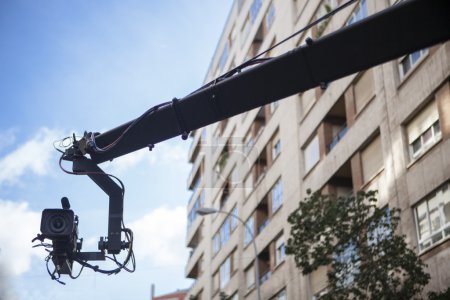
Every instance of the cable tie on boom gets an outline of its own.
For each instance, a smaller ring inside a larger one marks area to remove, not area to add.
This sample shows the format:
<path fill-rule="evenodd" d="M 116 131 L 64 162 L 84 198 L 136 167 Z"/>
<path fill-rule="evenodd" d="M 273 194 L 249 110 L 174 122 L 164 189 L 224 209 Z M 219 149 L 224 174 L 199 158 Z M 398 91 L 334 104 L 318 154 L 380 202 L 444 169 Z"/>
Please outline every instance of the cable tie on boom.
<path fill-rule="evenodd" d="M 173 98 L 172 101 L 172 105 L 177 121 L 178 128 L 180 133 L 183 140 L 185 140 L 187 139 L 189 135 L 189 131 L 188 130 L 187 131 L 185 126 L 181 115 L 178 107 L 179 99 L 175 98 Z"/>

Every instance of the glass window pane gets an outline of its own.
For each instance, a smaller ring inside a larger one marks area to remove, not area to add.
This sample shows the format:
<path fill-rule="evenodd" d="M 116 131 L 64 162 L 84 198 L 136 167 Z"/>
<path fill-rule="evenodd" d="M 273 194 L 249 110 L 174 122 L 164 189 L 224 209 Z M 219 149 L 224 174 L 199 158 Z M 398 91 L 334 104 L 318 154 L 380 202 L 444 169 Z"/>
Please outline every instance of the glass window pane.
<path fill-rule="evenodd" d="M 220 287 L 223 288 L 228 282 L 230 278 L 230 269 L 231 265 L 230 262 L 230 258 L 228 257 L 220 267 Z"/>
<path fill-rule="evenodd" d="M 431 127 L 425 131 L 422 135 L 422 140 L 424 145 L 426 145 L 431 142 L 432 142 L 432 136 L 433 138 L 432 129 Z"/>
<path fill-rule="evenodd" d="M 401 61 L 401 65 L 403 76 L 411 69 L 411 64 L 409 58 L 409 56 L 407 56 Z"/>
<path fill-rule="evenodd" d="M 440 192 L 438 192 L 435 197 L 431 198 L 428 202 L 428 206 L 431 224 L 431 231 L 434 232 L 438 231 L 441 227 L 441 220 L 439 208 L 440 197 L 439 196 Z"/>
<path fill-rule="evenodd" d="M 249 289 L 254 286 L 255 282 L 255 273 L 253 265 L 245 271 L 246 283 L 247 289 Z"/>
<path fill-rule="evenodd" d="M 309 143 L 304 150 L 305 166 L 306 171 L 310 170 L 319 160 L 320 159 L 319 140 L 317 134 Z"/>
<path fill-rule="evenodd" d="M 448 187 L 448 183 L 442 190 L 443 213 L 444 221 L 445 224 L 450 223 L 450 190 Z"/>
<path fill-rule="evenodd" d="M 439 121 L 436 121 L 433 125 L 433 127 L 434 135 L 436 139 L 440 137 L 441 133 L 441 131 Z"/>
<path fill-rule="evenodd" d="M 421 56 L 421 52 L 420 50 L 415 52 L 414 52 L 410 54 L 411 58 L 412 64 L 413 65 L 418 61 Z"/>
<path fill-rule="evenodd" d="M 421 139 L 420 137 L 418 138 L 414 141 L 413 141 L 412 145 L 412 149 L 413 155 L 414 156 L 419 152 L 422 146 Z"/>
<path fill-rule="evenodd" d="M 254 233 L 254 227 L 253 216 L 252 216 L 247 220 L 246 224 L 245 235 L 244 244 L 247 245 L 251 240 L 252 242 L 252 237 Z"/>
<path fill-rule="evenodd" d="M 424 202 L 418 206 L 416 210 L 417 216 L 419 235 L 419 240 L 430 235 L 429 229 L 426 202 Z"/>

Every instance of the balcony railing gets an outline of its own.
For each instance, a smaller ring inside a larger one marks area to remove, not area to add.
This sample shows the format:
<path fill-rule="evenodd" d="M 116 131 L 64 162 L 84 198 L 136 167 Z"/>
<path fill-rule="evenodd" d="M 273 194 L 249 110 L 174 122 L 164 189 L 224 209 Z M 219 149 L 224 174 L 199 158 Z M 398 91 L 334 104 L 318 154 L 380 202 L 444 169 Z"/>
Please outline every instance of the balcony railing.
<path fill-rule="evenodd" d="M 260 278 L 260 285 L 261 285 L 265 282 L 270 279 L 271 275 L 271 271 L 269 270 L 265 272 Z"/>
<path fill-rule="evenodd" d="M 338 144 L 340 140 L 344 137 L 348 130 L 348 128 L 346 124 L 344 124 L 340 129 L 338 133 L 333 137 L 331 142 L 330 142 L 327 147 L 329 152 L 330 151 Z"/>
<path fill-rule="evenodd" d="M 269 223 L 269 219 L 267 218 L 259 225 L 258 230 L 258 234 L 262 232 L 267 226 Z"/>

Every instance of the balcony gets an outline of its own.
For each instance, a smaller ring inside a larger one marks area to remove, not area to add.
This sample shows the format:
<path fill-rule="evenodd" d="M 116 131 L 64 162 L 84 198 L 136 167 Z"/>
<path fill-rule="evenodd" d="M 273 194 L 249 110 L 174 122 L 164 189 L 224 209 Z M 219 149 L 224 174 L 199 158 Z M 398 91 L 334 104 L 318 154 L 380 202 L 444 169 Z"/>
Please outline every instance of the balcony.
<path fill-rule="evenodd" d="M 348 130 L 347 124 L 346 123 L 337 129 L 337 133 L 333 136 L 331 141 L 327 146 L 327 151 L 329 152 L 338 144 L 340 140 L 344 137 Z"/>
<path fill-rule="evenodd" d="M 269 280 L 272 274 L 270 270 L 266 271 L 260 278 L 260 285 L 261 285 L 268 280 Z"/>
<path fill-rule="evenodd" d="M 194 138 L 193 139 L 188 152 L 188 161 L 189 163 L 193 163 L 196 159 L 200 152 L 201 148 L 201 143 L 203 132 L 206 129 L 202 129 L 202 135 L 194 133 L 194 132 L 190 135 Z"/>
<path fill-rule="evenodd" d="M 343 138 L 346 134 L 348 130 L 346 114 L 345 99 L 343 95 L 336 102 L 330 110 L 325 117 L 323 121 L 323 128 L 324 140 L 326 147 L 326 153 L 330 152 Z"/>
<path fill-rule="evenodd" d="M 267 226 L 269 223 L 269 219 L 267 218 L 265 219 L 264 219 L 258 227 L 258 234 L 262 232 Z"/>
<path fill-rule="evenodd" d="M 203 156 L 201 159 L 197 159 L 191 170 L 187 180 L 187 186 L 189 190 L 195 191 L 199 186 L 201 182 L 202 178 L 204 161 Z"/>

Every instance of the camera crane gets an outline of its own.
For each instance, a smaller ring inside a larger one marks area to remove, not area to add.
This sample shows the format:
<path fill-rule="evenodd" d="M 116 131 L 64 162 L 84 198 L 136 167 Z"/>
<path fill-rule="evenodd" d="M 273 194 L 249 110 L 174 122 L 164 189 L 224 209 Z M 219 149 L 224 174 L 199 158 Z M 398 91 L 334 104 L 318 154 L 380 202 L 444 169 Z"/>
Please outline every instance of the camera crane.
<path fill-rule="evenodd" d="M 134 258 L 132 251 L 133 233 L 123 225 L 123 183 L 119 180 L 120 187 L 111 177 L 117 178 L 102 171 L 97 165 L 146 147 L 152 150 L 155 144 L 180 135 L 185 141 L 191 131 L 292 95 L 372 67 L 421 49 L 450 40 L 450 2 L 446 0 L 411 0 L 402 2 L 316 40 L 308 38 L 305 44 L 277 57 L 258 59 L 261 54 L 228 72 L 183 98 L 166 102 L 151 108 L 136 119 L 103 133 L 86 132 L 80 140 L 73 139 L 70 147 L 63 152 L 60 160 L 71 161 L 73 165 L 73 172 L 62 169 L 69 174 L 88 175 L 109 197 L 108 238 L 100 238 L 98 252 L 81 252 L 82 239 L 78 239 L 78 219 L 70 208 L 67 198 L 63 198 L 63 209 L 47 209 L 42 212 L 41 232 L 33 241 L 40 240 L 42 245 L 52 249 L 47 260 L 47 268 L 52 279 L 59 281 L 60 275 L 66 274 L 73 278 L 72 265 L 74 261 L 99 273 L 114 274 L 123 269 L 134 271 Z M 117 264 L 117 269 L 105 271 L 87 262 L 91 260 L 104 260 L 109 257 Z M 126 249 L 129 253 L 123 263 L 117 262 L 115 255 Z M 329 17 L 355 0 L 351 0 L 325 16 Z M 49 259 L 56 266 L 52 273 L 48 268 Z M 50 239 L 53 244 L 43 244 L 44 239 Z M 129 261 L 133 262 L 131 270 L 126 267 Z M 122 232 L 127 240 L 122 242 Z M 104 253 L 113 254 L 112 259 Z M 309 24 L 303 31 L 315 24 Z"/>

